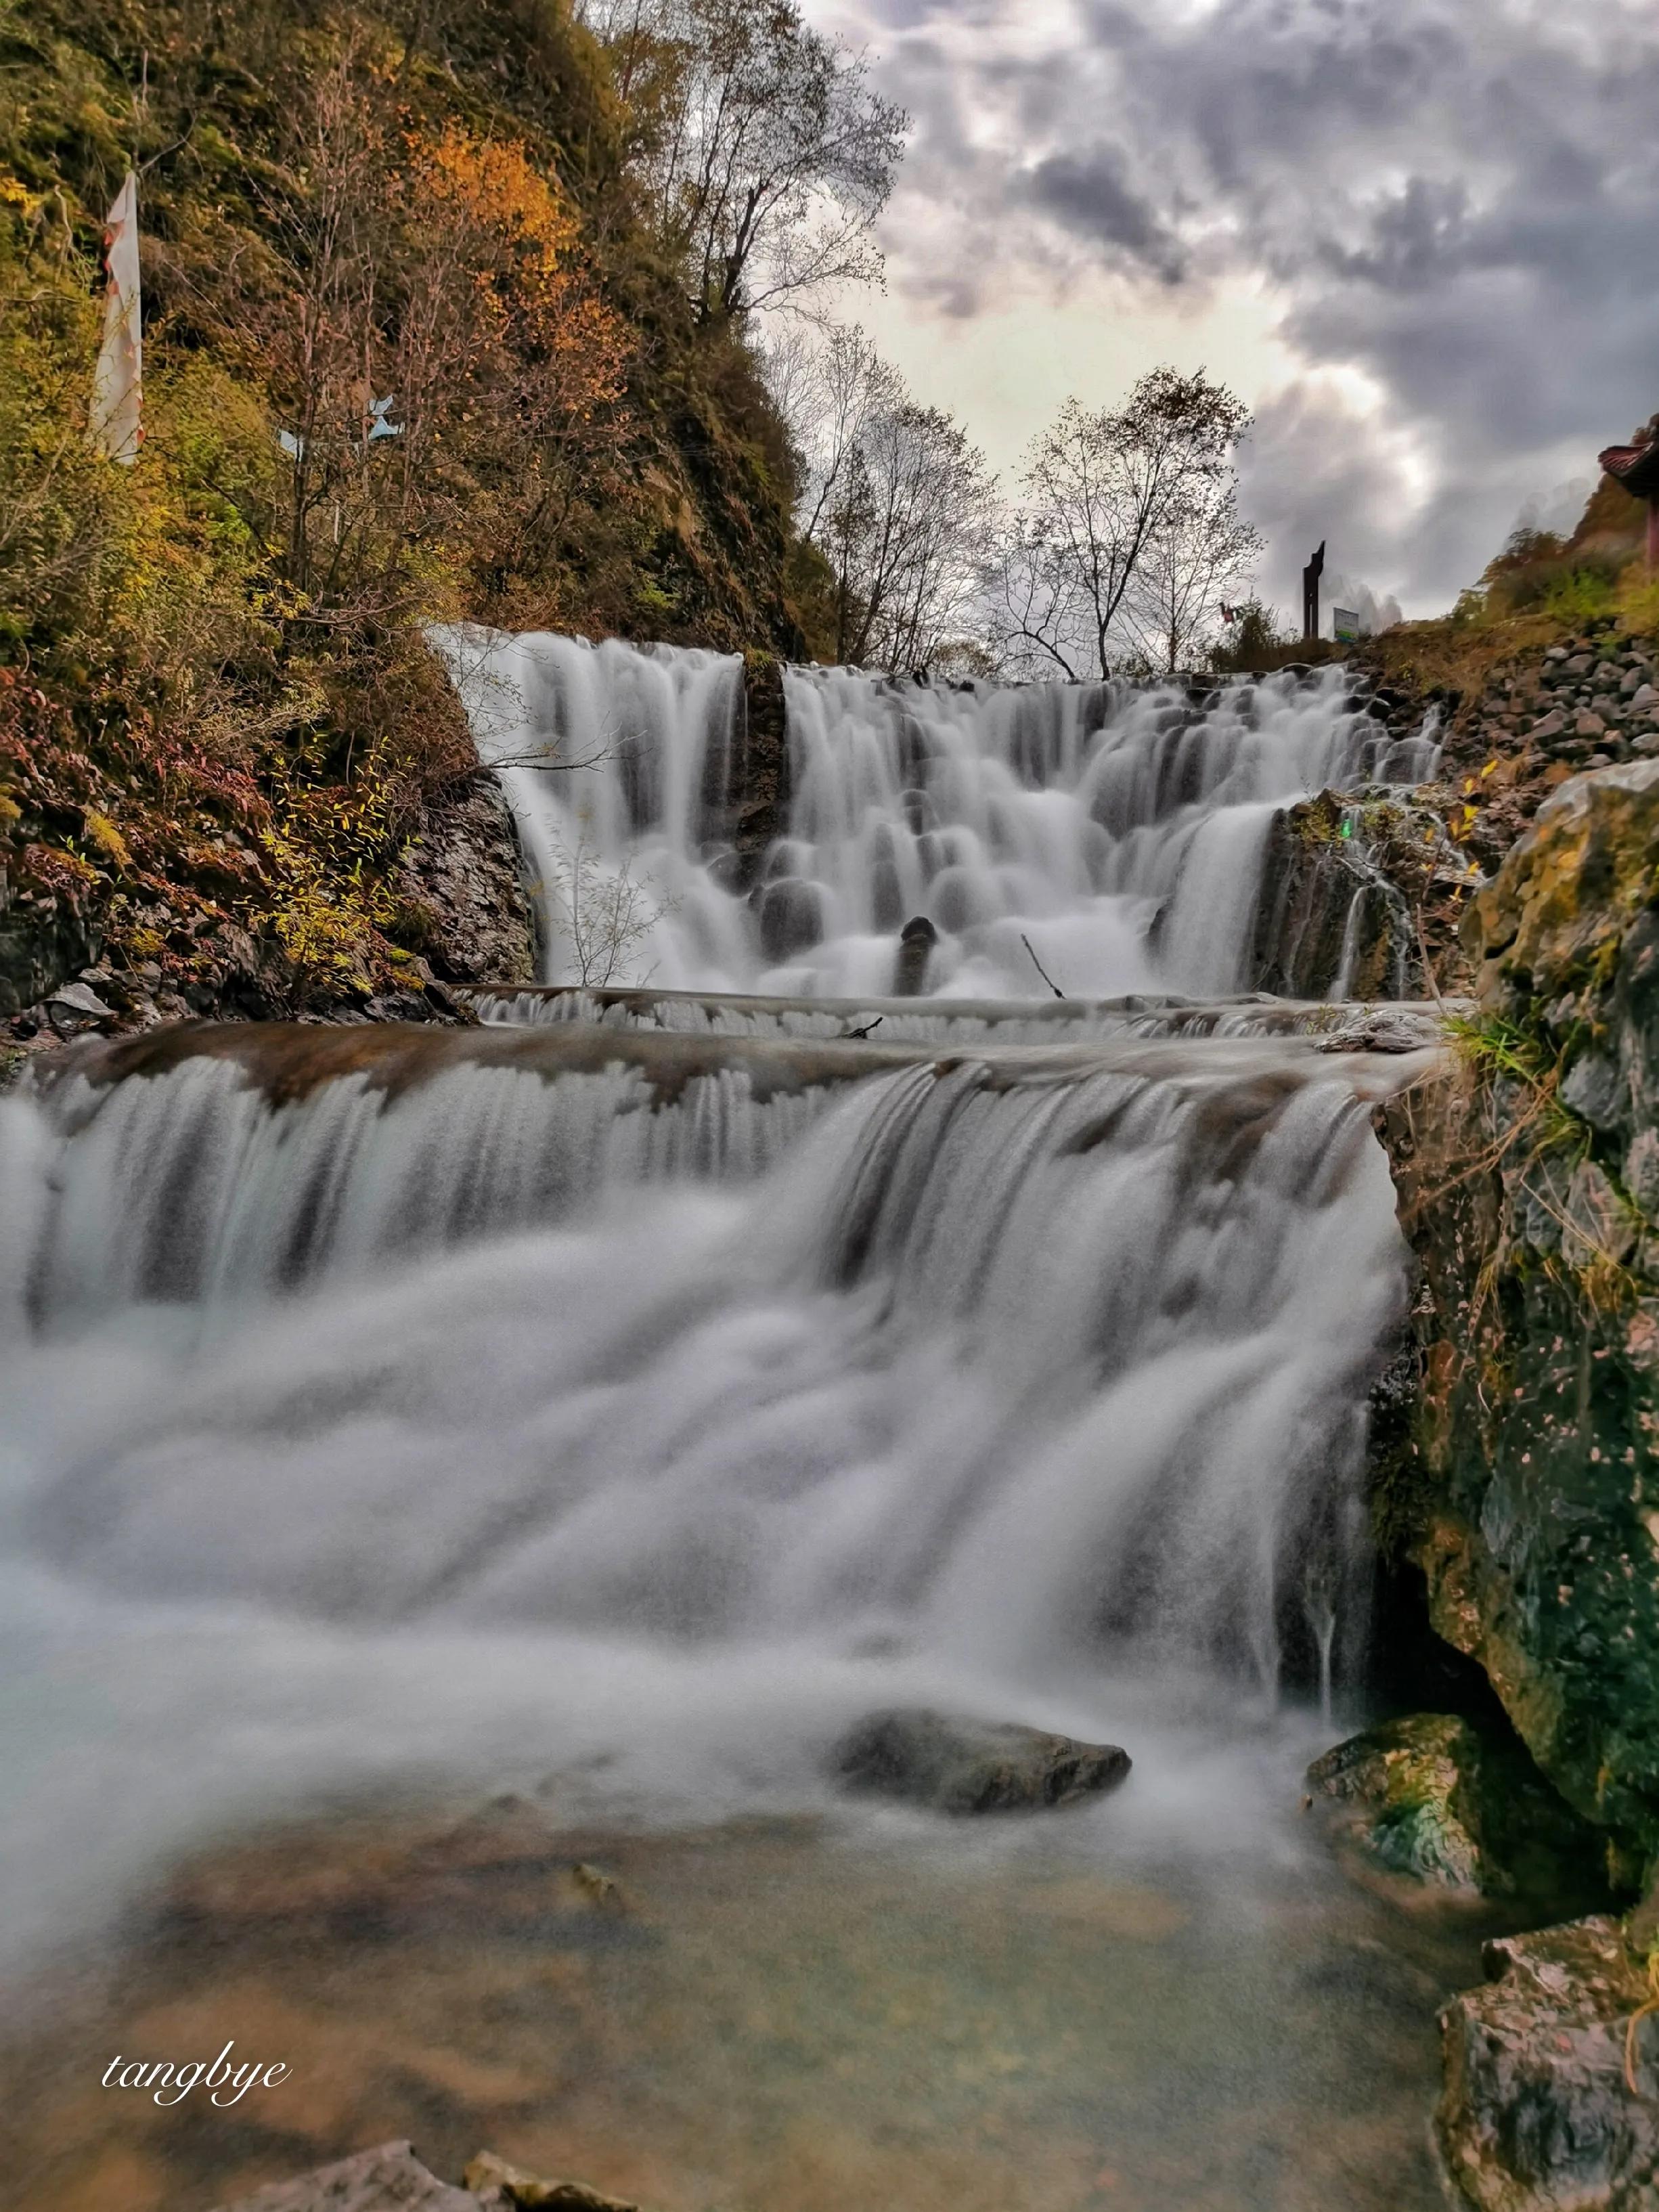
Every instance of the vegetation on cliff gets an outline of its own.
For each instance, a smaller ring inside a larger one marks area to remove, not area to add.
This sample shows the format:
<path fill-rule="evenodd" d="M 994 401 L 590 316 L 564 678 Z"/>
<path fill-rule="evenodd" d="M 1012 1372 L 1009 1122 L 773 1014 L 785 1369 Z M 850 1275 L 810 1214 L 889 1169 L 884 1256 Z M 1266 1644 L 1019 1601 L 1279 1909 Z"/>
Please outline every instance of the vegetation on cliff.
<path fill-rule="evenodd" d="M 488 0 L 462 11 L 418 0 L 225 10 L 214 0 L 31 0 L 0 15 L 0 1015 L 3 1017 L 105 951 L 112 992 L 142 976 L 167 1012 L 229 1001 L 277 1012 L 416 980 L 430 920 L 399 886 L 395 863 L 410 833 L 474 771 L 462 720 L 419 625 L 453 617 L 801 652 L 804 640 L 786 595 L 794 459 L 745 331 L 729 251 L 714 297 L 693 271 L 724 237 L 716 216 L 678 237 L 651 201 L 651 136 L 690 60 L 661 40 L 625 87 L 617 59 L 558 0 Z M 144 288 L 145 446 L 131 468 L 102 459 L 87 442 L 103 214 L 131 165 L 139 175 Z"/>
<path fill-rule="evenodd" d="M 1570 782 L 1474 901 L 1465 928 L 1477 973 L 1477 1008 L 1463 1026 L 1463 1079 L 1393 1111 L 1390 1135 L 1426 1291 L 1416 1308 L 1423 1381 L 1411 1499 L 1392 1501 L 1428 1579 L 1434 1623 L 1446 1638 L 1480 1661 L 1541 1766 L 1580 1811 L 1611 1832 L 1614 1872 L 1632 1879 L 1659 1850 L 1659 1428 L 1650 1404 L 1659 1364 L 1659 1073 L 1654 994 L 1659 971 L 1659 762 L 1640 760 Z"/>

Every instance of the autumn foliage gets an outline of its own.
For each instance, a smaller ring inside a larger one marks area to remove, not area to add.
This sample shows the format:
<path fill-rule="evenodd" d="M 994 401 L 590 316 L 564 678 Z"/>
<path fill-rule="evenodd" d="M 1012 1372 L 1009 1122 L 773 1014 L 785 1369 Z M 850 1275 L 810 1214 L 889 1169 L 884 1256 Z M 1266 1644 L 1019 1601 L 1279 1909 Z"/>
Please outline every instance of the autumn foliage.
<path fill-rule="evenodd" d="M 792 488 L 788 444 L 740 333 L 700 319 L 638 210 L 609 61 L 559 0 L 485 0 L 464 10 L 370 0 L 325 19 L 303 0 L 230 15 L 208 0 L 37 0 L 0 28 L 0 1018 L 102 950 L 115 973 L 143 974 L 168 1005 L 297 1010 L 409 979 L 419 929 L 403 947 L 397 856 L 423 817 L 476 770 L 462 718 L 421 633 L 433 618 L 792 645 L 781 592 Z M 136 154 L 141 167 L 148 435 L 137 466 L 112 467 L 87 445 L 101 214 Z"/>

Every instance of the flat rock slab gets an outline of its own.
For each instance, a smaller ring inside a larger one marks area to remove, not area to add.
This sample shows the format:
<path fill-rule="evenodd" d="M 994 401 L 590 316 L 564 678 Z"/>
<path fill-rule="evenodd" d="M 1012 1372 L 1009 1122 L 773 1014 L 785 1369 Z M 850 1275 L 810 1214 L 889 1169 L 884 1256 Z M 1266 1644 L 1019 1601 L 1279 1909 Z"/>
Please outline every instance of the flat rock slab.
<path fill-rule="evenodd" d="M 1445 2083 L 1436 2125 L 1449 2170 L 1468 2204 L 1485 2212 L 1646 2212 L 1659 2202 L 1659 2018 L 1644 2020 L 1637 2038 L 1636 2094 L 1624 2075 L 1626 2026 L 1651 1990 L 1617 1919 L 1600 1916 L 1488 1943 L 1484 1955 L 1490 1982 L 1455 1999 L 1441 2014 Z"/>
<path fill-rule="evenodd" d="M 480 2197 L 443 2182 L 420 2162 L 408 2141 L 392 2141 L 288 2181 L 270 2185 L 224 2209 L 221 2212 L 481 2212 Z"/>
<path fill-rule="evenodd" d="M 1018 1724 L 988 1722 L 920 1708 L 874 1713 L 858 1723 L 839 1745 L 835 1755 L 836 1770 L 848 1784 L 951 1813 L 975 1813 L 1055 1806 L 1112 1788 L 1126 1778 L 1132 1763 L 1127 1753 L 1116 1746 L 1088 1744 Z"/>

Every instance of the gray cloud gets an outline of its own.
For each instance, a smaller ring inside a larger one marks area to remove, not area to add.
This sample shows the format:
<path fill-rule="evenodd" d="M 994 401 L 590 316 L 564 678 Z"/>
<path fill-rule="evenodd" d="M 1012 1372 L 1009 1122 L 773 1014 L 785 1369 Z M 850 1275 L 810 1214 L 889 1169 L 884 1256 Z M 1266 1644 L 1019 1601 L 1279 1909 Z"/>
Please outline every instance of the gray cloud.
<path fill-rule="evenodd" d="M 1528 496 L 1545 492 L 1659 404 L 1659 13 L 1611 0 L 1548 9 L 1538 0 L 1224 0 L 1201 10 L 1149 0 L 1078 0 L 1073 37 L 1012 0 L 948 8 L 935 0 L 842 0 L 864 10 L 890 87 L 917 114 L 917 134 L 890 233 L 892 280 L 900 294 L 966 316 L 997 301 L 1016 272 L 1098 266 L 1156 298 L 1192 297 L 1240 273 L 1267 286 L 1281 307 L 1281 335 L 1311 376 L 1322 367 L 1361 370 L 1381 395 L 1373 421 L 1346 416 L 1340 432 L 1306 386 L 1266 413 L 1248 477 L 1265 528 L 1315 526 L 1318 492 L 1343 499 L 1370 549 L 1343 552 L 1346 566 L 1441 601 L 1479 571 Z"/>
<path fill-rule="evenodd" d="M 1031 201 L 1081 236 L 1100 246 L 1115 264 L 1150 272 L 1166 283 L 1178 283 L 1186 273 L 1188 256 L 1175 231 L 1155 210 L 1150 200 L 1129 185 L 1122 149 L 1103 143 L 1079 155 L 1063 153 L 1048 156 L 1030 169 L 1027 181 Z"/>

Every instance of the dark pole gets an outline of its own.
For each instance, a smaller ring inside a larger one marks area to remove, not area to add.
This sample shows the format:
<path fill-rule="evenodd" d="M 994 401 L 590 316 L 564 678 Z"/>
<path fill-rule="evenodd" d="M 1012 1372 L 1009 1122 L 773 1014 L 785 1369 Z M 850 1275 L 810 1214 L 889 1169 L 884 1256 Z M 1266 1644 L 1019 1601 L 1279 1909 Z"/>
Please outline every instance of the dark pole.
<path fill-rule="evenodd" d="M 1325 542 L 1322 542 L 1304 571 L 1304 641 L 1316 640 L 1320 628 L 1320 580 L 1324 564 Z"/>

